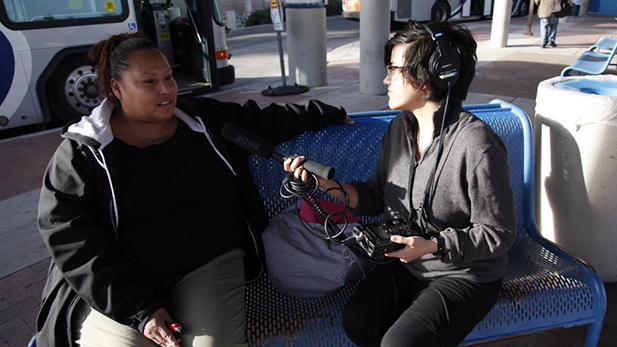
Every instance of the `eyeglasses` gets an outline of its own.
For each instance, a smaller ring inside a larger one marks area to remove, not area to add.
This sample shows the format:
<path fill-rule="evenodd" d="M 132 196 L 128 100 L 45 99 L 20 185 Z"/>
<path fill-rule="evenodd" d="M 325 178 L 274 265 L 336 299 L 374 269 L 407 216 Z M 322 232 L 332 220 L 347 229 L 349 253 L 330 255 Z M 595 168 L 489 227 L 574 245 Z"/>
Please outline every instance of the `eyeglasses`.
<path fill-rule="evenodd" d="M 403 66 L 397 66 L 389 64 L 390 65 L 386 65 L 387 75 L 390 80 L 395 80 L 402 72 L 404 68 Z M 399 72 L 397 73 L 394 72 Z"/>

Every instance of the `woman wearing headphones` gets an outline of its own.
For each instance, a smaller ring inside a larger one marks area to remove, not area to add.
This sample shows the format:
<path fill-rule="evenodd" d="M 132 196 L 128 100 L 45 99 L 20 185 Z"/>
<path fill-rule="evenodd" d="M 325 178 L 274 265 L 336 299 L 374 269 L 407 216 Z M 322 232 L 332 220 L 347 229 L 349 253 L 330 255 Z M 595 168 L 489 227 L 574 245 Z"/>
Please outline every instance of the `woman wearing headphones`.
<path fill-rule="evenodd" d="M 463 108 L 462 104 L 475 73 L 477 43 L 465 27 L 448 23 L 431 23 L 424 25 L 411 21 L 405 28 L 388 41 L 385 47 L 385 62 L 388 73 L 383 82 L 388 86 L 389 108 L 403 111 L 391 121 L 383 139 L 382 148 L 376 168 L 368 181 L 340 185 L 345 190 L 331 190 L 331 194 L 342 201 L 347 193 L 354 214 L 376 216 L 383 213 L 386 219 L 400 218 L 406 220 L 409 230 L 416 230 L 414 236 L 392 236 L 390 240 L 405 247 L 385 255 L 397 260 L 377 267 L 361 283 L 345 308 L 343 316 L 345 332 L 358 346 L 457 346 L 492 308 L 498 298 L 507 261 L 507 252 L 515 240 L 515 213 L 505 145 L 489 126 Z M 286 169 L 306 179 L 306 172 L 298 164 L 300 159 L 286 161 Z M 339 183 L 319 177 L 320 189 L 339 188 Z"/>

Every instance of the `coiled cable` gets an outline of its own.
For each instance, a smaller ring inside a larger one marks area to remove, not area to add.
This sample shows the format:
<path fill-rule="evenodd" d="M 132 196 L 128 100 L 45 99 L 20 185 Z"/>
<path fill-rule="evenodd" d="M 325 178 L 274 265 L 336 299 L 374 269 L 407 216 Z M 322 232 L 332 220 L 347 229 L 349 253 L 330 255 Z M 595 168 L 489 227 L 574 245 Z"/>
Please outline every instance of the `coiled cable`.
<path fill-rule="evenodd" d="M 323 239 L 327 239 L 338 244 L 346 247 L 351 250 L 354 255 L 368 263 L 377 264 L 385 264 L 390 263 L 394 260 L 377 260 L 367 255 L 363 248 L 356 244 L 343 244 L 346 237 L 343 231 L 347 228 L 348 222 L 346 215 L 349 208 L 350 197 L 339 182 L 334 180 L 339 186 L 335 188 L 330 188 L 317 195 L 319 189 L 317 176 L 309 172 L 310 174 L 309 179 L 303 182 L 296 179 L 293 173 L 289 173 L 284 179 L 280 189 L 280 193 L 283 198 L 289 198 L 302 199 L 312 207 L 315 219 L 323 224 L 324 229 L 323 234 L 318 232 L 299 216 L 299 205 L 295 203 L 297 215 L 300 220 L 307 230 L 313 234 Z M 324 210 L 319 202 L 320 197 L 334 190 L 340 190 L 343 194 L 343 201 L 344 209 L 341 211 L 335 211 L 328 213 Z M 339 228 L 339 224 L 343 224 L 343 229 Z"/>

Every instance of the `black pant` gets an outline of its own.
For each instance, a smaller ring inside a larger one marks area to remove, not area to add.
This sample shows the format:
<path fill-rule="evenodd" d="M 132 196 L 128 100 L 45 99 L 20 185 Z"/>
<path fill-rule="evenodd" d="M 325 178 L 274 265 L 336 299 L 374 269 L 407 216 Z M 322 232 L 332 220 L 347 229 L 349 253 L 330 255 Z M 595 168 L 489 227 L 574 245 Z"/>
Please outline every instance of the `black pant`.
<path fill-rule="evenodd" d="M 457 346 L 487 314 L 497 301 L 503 279 L 488 283 L 476 283 L 462 278 L 445 277 L 426 282 L 420 281 L 398 262 L 390 265 L 380 266 L 369 273 L 359 286 L 345 307 L 343 313 L 343 321 L 344 329 L 350 339 L 359 346 L 403 346 L 407 347 L 448 346 Z"/>

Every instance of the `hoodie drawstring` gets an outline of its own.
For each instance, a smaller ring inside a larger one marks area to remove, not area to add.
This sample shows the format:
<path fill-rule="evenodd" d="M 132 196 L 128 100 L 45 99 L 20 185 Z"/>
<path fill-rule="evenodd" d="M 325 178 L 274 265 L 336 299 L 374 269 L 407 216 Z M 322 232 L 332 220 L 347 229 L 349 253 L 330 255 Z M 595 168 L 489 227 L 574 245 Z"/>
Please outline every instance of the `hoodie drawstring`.
<path fill-rule="evenodd" d="M 113 210 L 113 214 L 112 223 L 116 236 L 116 242 L 118 239 L 118 233 L 119 217 L 115 192 L 110 172 L 107 166 L 104 156 L 100 151 L 96 150 L 89 146 L 86 146 L 90 149 L 98 163 L 105 171 L 107 175 L 108 180 L 112 196 L 112 200 L 111 202 Z"/>

